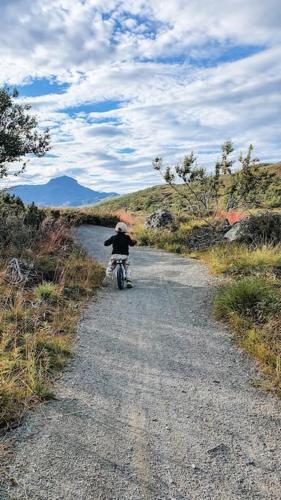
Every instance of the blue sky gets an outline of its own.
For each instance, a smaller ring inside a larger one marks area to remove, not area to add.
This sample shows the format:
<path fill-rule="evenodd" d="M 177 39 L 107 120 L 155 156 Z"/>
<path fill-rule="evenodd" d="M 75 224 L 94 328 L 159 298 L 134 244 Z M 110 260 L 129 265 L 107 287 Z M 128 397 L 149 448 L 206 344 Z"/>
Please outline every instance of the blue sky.
<path fill-rule="evenodd" d="M 161 155 L 167 163 L 173 164 L 192 150 L 198 153 L 199 161 L 211 170 L 223 141 L 232 138 L 239 153 L 253 142 L 258 158 L 267 161 L 281 160 L 280 144 L 281 112 L 281 5 L 279 0 L 224 0 L 162 0 L 161 4 L 155 0 L 38 0 L 29 3 L 24 0 L 2 0 L 0 22 L 1 84 L 16 85 L 20 92 L 20 99 L 30 103 L 42 126 L 49 126 L 52 136 L 52 152 L 42 159 L 32 159 L 24 176 L 15 182 L 42 183 L 57 175 L 72 175 L 83 184 L 96 189 L 123 192 L 133 191 L 160 182 L 157 173 L 152 170 L 151 161 L 157 155 Z"/>

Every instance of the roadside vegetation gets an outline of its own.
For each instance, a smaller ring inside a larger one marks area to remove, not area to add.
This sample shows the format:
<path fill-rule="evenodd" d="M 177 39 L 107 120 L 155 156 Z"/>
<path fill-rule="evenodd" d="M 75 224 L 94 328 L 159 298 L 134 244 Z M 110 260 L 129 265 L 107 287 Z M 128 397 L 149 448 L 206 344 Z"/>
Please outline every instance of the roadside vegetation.
<path fill-rule="evenodd" d="M 74 245 L 71 234 L 71 226 L 59 217 L 54 217 L 34 206 L 25 207 L 19 199 L 8 195 L 2 195 L 0 199 L 0 219 L 6 223 L 0 230 L 1 249 L 0 264 L 0 425 L 7 427 L 20 420 L 28 408 L 36 403 L 52 396 L 52 380 L 70 358 L 72 345 L 78 319 L 84 302 L 101 283 L 104 275 L 104 269 Z"/>
<path fill-rule="evenodd" d="M 234 332 L 239 345 L 257 360 L 260 368 L 267 377 L 262 383 L 263 387 L 275 390 L 281 397 L 281 246 L 264 245 L 250 248 L 246 245 L 236 244 L 223 244 L 196 255 L 205 262 L 214 274 L 224 274 L 226 278 L 225 284 L 221 286 L 214 300 L 214 306 L 215 316 L 220 320 L 226 321 Z"/>
<path fill-rule="evenodd" d="M 120 219 L 118 215 L 109 210 L 98 209 L 94 206 L 95 207 L 86 207 L 75 209 L 76 208 L 71 208 L 55 210 L 50 211 L 52 214 L 56 214 L 63 219 L 66 223 L 74 226 L 78 226 L 83 224 L 98 225 L 109 227 L 114 227 Z"/>

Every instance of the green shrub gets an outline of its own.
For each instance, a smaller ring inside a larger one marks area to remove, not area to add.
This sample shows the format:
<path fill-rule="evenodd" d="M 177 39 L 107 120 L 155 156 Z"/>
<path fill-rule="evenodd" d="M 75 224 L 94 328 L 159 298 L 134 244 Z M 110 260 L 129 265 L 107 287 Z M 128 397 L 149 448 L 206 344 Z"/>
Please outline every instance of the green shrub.
<path fill-rule="evenodd" d="M 15 255 L 19 254 L 24 250 L 32 246 L 37 241 L 40 236 L 38 230 L 42 222 L 46 216 L 46 212 L 40 209 L 33 204 L 29 206 L 24 205 L 20 198 L 17 197 L 6 192 L 0 192 L 0 246 L 2 253 L 7 253 L 9 251 Z"/>
<path fill-rule="evenodd" d="M 34 291 L 35 298 L 39 301 L 41 301 L 46 302 L 50 304 L 53 304 L 57 303 L 61 295 L 61 293 L 60 288 L 56 285 L 52 283 L 45 282 L 35 288 Z"/>
<path fill-rule="evenodd" d="M 234 313 L 238 314 L 245 318 L 258 322 L 265 322 L 272 316 L 279 311 L 281 303 L 280 298 L 280 292 L 264 279 L 253 277 L 246 277 L 223 286 L 215 299 L 215 310 L 216 316 L 220 319 L 228 319 Z"/>

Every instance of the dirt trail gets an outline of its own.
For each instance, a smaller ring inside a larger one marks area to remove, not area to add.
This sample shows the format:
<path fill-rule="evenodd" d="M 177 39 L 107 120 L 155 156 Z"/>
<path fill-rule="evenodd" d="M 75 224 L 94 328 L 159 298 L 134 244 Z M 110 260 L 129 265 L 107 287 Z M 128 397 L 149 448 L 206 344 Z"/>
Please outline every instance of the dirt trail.
<path fill-rule="evenodd" d="M 57 399 L 34 410 L 16 432 L 16 458 L 10 474 L 18 484 L 5 493 L 3 498 L 21 499 L 116 500 L 253 499 L 280 499 L 280 403 L 271 396 L 251 387 L 250 382 L 254 367 L 232 344 L 223 328 L 212 319 L 210 294 L 213 289 L 207 271 L 200 263 L 155 250 L 137 249 L 133 253 L 135 289 L 119 292 L 115 288 L 102 290 L 88 308 L 80 324 L 75 359 L 56 387 Z M 79 229 L 79 238 L 89 253 L 103 260 L 107 258 L 102 242 L 111 231 L 105 228 L 83 227 Z"/>

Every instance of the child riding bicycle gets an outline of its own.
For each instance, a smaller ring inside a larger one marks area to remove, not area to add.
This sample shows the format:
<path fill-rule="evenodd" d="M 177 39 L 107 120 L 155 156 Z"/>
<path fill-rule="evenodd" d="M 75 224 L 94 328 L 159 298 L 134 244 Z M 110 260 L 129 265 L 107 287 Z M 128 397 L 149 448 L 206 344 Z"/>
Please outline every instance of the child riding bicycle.
<path fill-rule="evenodd" d="M 113 272 L 116 267 L 117 263 L 116 261 L 122 259 L 124 262 L 124 266 L 126 271 L 127 285 L 128 288 L 132 288 L 131 274 L 129 266 L 130 266 L 129 255 L 129 247 L 134 246 L 137 242 L 131 238 L 128 234 L 128 229 L 126 224 L 120 221 L 115 228 L 116 234 L 112 236 L 104 242 L 104 246 L 108 246 L 112 245 L 112 255 L 107 267 L 106 272 L 106 277 L 111 277 Z"/>

